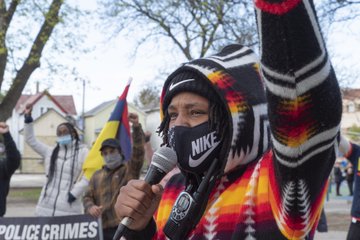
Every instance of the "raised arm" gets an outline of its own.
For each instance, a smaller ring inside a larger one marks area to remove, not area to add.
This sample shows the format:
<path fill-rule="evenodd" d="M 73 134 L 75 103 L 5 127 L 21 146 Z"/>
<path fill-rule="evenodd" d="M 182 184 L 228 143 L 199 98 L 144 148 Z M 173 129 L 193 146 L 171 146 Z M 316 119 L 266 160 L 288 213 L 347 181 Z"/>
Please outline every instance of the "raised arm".
<path fill-rule="evenodd" d="M 279 1 L 273 1 L 255 0 L 259 35 L 261 43 L 260 49 L 262 70 L 266 85 L 269 110 L 269 116 L 275 160 L 271 174 L 271 188 L 272 208 L 280 229 L 289 229 L 299 231 L 300 236 L 305 236 L 314 224 L 320 211 L 327 180 L 335 159 L 341 119 L 341 97 L 335 74 L 331 65 L 317 20 L 312 1 L 307 0 Z"/>
<path fill-rule="evenodd" d="M 6 161 L 2 162 L 1 167 L 0 165 L 1 173 L 5 176 L 10 177 L 20 165 L 21 157 L 21 156 L 11 135 L 9 131 L 9 128 L 6 123 L 2 122 L 0 122 L 0 134 L 2 134 L 4 139 L 5 150 L 6 156 Z"/>
<path fill-rule="evenodd" d="M 47 154 L 51 154 L 49 153 L 52 152 L 53 148 L 43 143 L 37 139 L 34 132 L 33 121 L 32 114 L 31 116 L 32 111 L 32 107 L 31 105 L 27 105 L 24 111 L 24 123 L 25 121 L 24 130 L 24 138 L 26 143 L 35 151 L 44 158 L 46 159 Z M 49 163 L 45 163 L 46 165 Z"/>
<path fill-rule="evenodd" d="M 134 113 L 130 113 L 129 116 L 129 120 L 132 124 L 132 155 L 128 165 L 129 167 L 129 171 L 130 175 L 128 180 L 133 179 L 138 179 L 140 176 L 140 172 L 144 162 L 145 153 L 144 144 L 144 133 L 141 125 L 139 122 L 138 115 Z"/>

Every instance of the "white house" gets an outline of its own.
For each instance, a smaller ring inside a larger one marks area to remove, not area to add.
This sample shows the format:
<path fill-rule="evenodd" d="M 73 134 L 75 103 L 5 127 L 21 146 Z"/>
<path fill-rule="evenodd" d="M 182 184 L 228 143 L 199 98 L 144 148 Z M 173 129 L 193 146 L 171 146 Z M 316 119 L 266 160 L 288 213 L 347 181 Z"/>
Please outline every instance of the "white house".
<path fill-rule="evenodd" d="M 158 132 L 158 128 L 161 122 L 160 117 L 160 112 L 159 107 L 158 107 L 150 109 L 146 110 L 145 109 L 146 117 L 146 130 L 150 132 L 151 132 L 151 138 L 150 140 L 152 148 L 155 150 L 160 147 L 160 146 L 162 143 L 162 138 L 158 135 L 157 130 Z"/>
<path fill-rule="evenodd" d="M 90 146 L 92 145 L 109 119 L 119 99 L 116 99 L 108 101 L 102 103 L 90 110 L 85 113 L 84 116 L 85 127 L 84 130 L 84 142 Z M 146 122 L 146 114 L 131 103 L 128 103 L 128 113 L 133 112 L 137 113 L 139 117 L 139 121 L 141 124 L 144 131 L 147 129 Z"/>
<path fill-rule="evenodd" d="M 355 126 L 360 127 L 360 89 L 346 89 L 342 91 L 343 109 L 341 128 L 345 130 L 349 128 L 350 127 Z"/>
<path fill-rule="evenodd" d="M 7 121 L 8 126 L 9 124 L 10 131 L 17 146 L 22 153 L 24 149 L 24 143 L 22 135 L 19 133 L 24 126 L 24 117 L 23 113 L 26 105 L 31 104 L 33 108 L 32 112 L 32 116 L 34 120 L 35 120 L 44 114 L 49 110 L 52 109 L 66 119 L 73 122 L 75 121 L 77 113 L 76 110 L 73 97 L 70 95 L 51 95 L 46 89 L 45 91 L 37 93 L 33 95 L 25 94 L 20 97 L 14 109 L 13 110 L 12 115 Z"/>

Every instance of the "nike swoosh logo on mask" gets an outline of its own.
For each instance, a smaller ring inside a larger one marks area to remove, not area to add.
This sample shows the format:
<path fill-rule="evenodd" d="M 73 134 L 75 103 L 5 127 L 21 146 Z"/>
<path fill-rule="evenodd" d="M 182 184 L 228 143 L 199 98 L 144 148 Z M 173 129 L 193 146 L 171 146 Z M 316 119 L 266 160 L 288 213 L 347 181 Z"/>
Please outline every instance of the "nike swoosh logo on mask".
<path fill-rule="evenodd" d="M 169 87 L 169 91 L 170 91 L 177 86 L 186 82 L 193 81 L 196 79 L 187 79 L 182 81 L 181 81 L 174 84 L 175 83 L 171 83 Z"/>
<path fill-rule="evenodd" d="M 196 167 L 200 165 L 212 152 L 219 144 L 221 142 L 216 142 L 213 146 L 204 153 L 199 159 L 193 160 L 190 154 L 189 158 L 189 166 L 192 167 Z"/>

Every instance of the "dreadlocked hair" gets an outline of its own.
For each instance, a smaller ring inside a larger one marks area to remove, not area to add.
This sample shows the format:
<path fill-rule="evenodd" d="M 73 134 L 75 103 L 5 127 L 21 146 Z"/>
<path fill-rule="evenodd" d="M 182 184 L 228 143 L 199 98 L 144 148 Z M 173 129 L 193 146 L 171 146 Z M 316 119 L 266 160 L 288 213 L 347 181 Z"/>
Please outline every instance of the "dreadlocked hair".
<path fill-rule="evenodd" d="M 70 156 L 74 156 L 73 157 L 71 164 L 71 177 L 69 187 L 69 192 L 71 188 L 73 183 L 74 173 L 74 165 L 76 160 L 77 160 L 79 149 L 79 136 L 75 128 L 72 124 L 68 122 L 65 122 L 58 125 L 58 127 L 59 127 L 63 125 L 66 126 L 70 133 L 72 140 L 75 140 L 74 149 L 72 144 L 71 146 L 71 152 Z M 44 198 L 45 198 L 48 186 L 52 181 L 56 172 L 56 160 L 57 160 L 60 147 L 60 146 L 57 142 L 57 144 L 52 153 L 50 161 L 49 172 L 47 176 L 47 180 L 44 193 Z"/>

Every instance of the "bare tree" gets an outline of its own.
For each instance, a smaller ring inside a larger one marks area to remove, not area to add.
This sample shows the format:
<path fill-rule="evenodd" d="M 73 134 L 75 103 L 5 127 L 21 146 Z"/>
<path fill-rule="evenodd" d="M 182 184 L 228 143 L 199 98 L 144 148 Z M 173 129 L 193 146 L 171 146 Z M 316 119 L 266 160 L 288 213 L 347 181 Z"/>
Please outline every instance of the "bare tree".
<path fill-rule="evenodd" d="M 61 65 L 53 62 L 53 58 L 45 59 L 43 55 L 49 42 L 52 42 L 52 49 L 57 51 L 58 54 L 66 50 L 64 45 L 70 48 L 74 43 L 76 46 L 76 39 L 69 33 L 61 32 L 62 36 L 67 36 L 64 38 L 55 40 L 50 38 L 56 30 L 55 27 L 64 21 L 69 16 L 69 6 L 64 3 L 64 0 L 52 0 L 26 1 L 12 0 L 10 1 L 0 0 L 0 95 L 3 95 L 0 99 L 0 122 L 8 119 L 27 82 L 36 69 L 40 68 L 40 64 L 45 65 L 53 70 L 60 69 Z"/>
<path fill-rule="evenodd" d="M 159 89 L 157 86 L 150 84 L 145 85 L 143 88 L 134 99 L 133 101 L 136 106 L 142 109 L 149 109 L 154 108 L 159 106 L 160 97 L 159 94 Z"/>
<path fill-rule="evenodd" d="M 344 21 L 354 20 L 360 17 L 360 1 L 358 0 L 323 0 L 321 1 L 317 1 L 318 6 L 317 7 L 318 11 L 317 12 L 322 23 L 324 24 L 324 22 L 330 23 Z"/>
<path fill-rule="evenodd" d="M 163 1 L 153 0 L 99 0 L 102 5 L 102 19 L 106 26 L 106 31 L 110 31 L 111 37 L 121 34 L 128 34 L 138 38 L 137 45 L 134 51 L 136 53 L 137 48 L 142 44 L 153 41 L 158 45 L 162 43 L 163 39 L 167 39 L 171 41 L 172 45 L 176 49 L 189 60 L 211 54 L 226 45 L 235 42 L 249 46 L 255 46 L 257 43 L 257 36 L 253 6 L 253 0 L 167 0 Z M 321 24 L 326 33 L 330 28 L 332 22 L 339 21 L 351 21 L 357 18 L 360 12 L 360 0 L 320 0 L 315 2 L 321 20 Z M 338 71 L 346 74 L 339 74 L 340 79 L 349 79 L 349 71 Z M 343 83 L 348 85 L 348 81 L 341 81 Z M 341 70 L 341 65 L 336 68 Z"/>
<path fill-rule="evenodd" d="M 139 38 L 138 44 L 140 45 L 145 41 L 157 40 L 162 37 L 168 38 L 187 59 L 191 59 L 205 56 L 209 51 L 218 49 L 231 42 L 236 42 L 252 46 L 257 42 L 254 12 L 252 6 L 252 2 L 248 0 L 231 0 L 227 1 L 223 0 L 217 1 L 189 0 L 157 1 L 159 0 L 101 0 L 104 11 L 103 18 L 114 30 L 113 34 L 117 34 L 121 32 L 126 32 L 133 35 L 135 31 L 143 33 Z"/>

